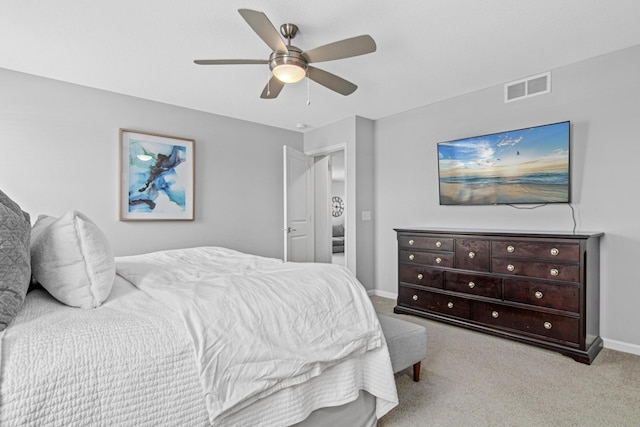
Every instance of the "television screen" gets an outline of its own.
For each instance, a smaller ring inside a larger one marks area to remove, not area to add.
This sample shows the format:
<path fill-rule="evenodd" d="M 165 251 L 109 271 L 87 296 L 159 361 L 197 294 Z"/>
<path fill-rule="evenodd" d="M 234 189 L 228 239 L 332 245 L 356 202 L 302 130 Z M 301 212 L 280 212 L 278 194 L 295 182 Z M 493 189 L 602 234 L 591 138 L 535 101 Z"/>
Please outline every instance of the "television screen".
<path fill-rule="evenodd" d="M 441 205 L 535 204 L 556 203 L 570 203 L 570 121 L 557 123 L 438 143 L 439 191 Z"/>

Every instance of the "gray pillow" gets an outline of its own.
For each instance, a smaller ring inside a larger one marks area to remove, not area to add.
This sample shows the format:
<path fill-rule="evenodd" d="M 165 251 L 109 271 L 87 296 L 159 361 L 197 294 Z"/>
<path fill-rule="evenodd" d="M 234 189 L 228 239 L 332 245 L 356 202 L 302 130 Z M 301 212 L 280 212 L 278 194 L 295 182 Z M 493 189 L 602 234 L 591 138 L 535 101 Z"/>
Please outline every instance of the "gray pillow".
<path fill-rule="evenodd" d="M 30 283 L 31 272 L 30 259 L 30 236 L 31 228 L 29 214 L 22 211 L 20 207 L 4 193 L 0 190 L 0 331 L 4 330 L 18 313 L 24 301 L 26 293 Z"/>

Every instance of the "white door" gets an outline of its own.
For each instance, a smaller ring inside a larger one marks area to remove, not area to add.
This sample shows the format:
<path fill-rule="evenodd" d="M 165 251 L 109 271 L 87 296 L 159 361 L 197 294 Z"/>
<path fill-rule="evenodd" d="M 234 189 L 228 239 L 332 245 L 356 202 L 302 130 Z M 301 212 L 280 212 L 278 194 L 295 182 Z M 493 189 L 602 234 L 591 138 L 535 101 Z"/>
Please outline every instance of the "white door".
<path fill-rule="evenodd" d="M 283 230 L 284 236 L 284 260 L 298 262 L 314 262 L 313 198 L 313 175 L 312 171 L 313 159 L 290 147 L 284 146 L 284 226 Z"/>

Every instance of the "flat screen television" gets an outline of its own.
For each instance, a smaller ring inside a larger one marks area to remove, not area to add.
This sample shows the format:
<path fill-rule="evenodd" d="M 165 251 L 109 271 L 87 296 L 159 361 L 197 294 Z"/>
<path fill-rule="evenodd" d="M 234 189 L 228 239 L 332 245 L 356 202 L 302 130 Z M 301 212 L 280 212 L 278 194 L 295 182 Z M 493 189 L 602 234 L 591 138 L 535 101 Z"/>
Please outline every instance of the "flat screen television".
<path fill-rule="evenodd" d="M 478 205 L 567 203 L 571 202 L 570 187 L 570 121 L 556 123 L 437 143 L 440 205 Z"/>

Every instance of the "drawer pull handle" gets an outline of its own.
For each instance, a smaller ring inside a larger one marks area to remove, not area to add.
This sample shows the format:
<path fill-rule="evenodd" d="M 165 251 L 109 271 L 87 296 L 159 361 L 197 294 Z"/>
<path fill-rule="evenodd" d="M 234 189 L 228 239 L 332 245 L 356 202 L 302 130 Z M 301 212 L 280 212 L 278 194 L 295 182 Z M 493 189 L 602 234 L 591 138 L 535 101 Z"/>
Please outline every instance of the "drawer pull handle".
<path fill-rule="evenodd" d="M 544 322 L 544 328 L 548 330 L 552 328 L 552 324 L 549 322 Z"/>
<path fill-rule="evenodd" d="M 419 299 L 418 295 L 416 295 L 414 294 L 412 298 L 415 302 L 416 301 Z"/>
<path fill-rule="evenodd" d="M 423 275 L 422 273 L 421 273 L 417 275 L 418 280 L 422 280 L 424 276 Z"/>
<path fill-rule="evenodd" d="M 507 270 L 511 272 L 513 272 L 515 270 L 515 266 L 511 264 L 507 265 Z"/>
<path fill-rule="evenodd" d="M 556 248 L 552 248 L 550 251 L 551 255 L 553 256 L 557 256 L 559 254 L 559 250 Z"/>
<path fill-rule="evenodd" d="M 474 259 L 476 255 L 475 252 L 471 251 L 468 254 L 469 258 L 473 259 L 473 257 Z"/>
<path fill-rule="evenodd" d="M 412 239 L 408 241 L 408 244 L 411 246 L 415 245 L 413 244 L 415 243 L 413 239 Z"/>
<path fill-rule="evenodd" d="M 514 246 L 510 245 L 508 246 L 507 247 L 507 252 L 512 253 L 516 250 L 515 249 Z"/>
<path fill-rule="evenodd" d="M 499 317 L 499 313 L 497 311 L 493 311 L 491 314 L 493 318 L 497 318 Z"/>
<path fill-rule="evenodd" d="M 442 246 L 442 242 L 440 241 L 436 241 L 435 244 L 436 247 L 440 248 Z"/>
<path fill-rule="evenodd" d="M 559 270 L 555 268 L 553 268 L 550 270 L 550 274 L 553 276 L 558 276 L 559 272 Z"/>
<path fill-rule="evenodd" d="M 414 260 L 415 257 L 414 254 L 410 254 L 408 258 L 410 259 L 408 260 Z"/>
<path fill-rule="evenodd" d="M 534 294 L 537 299 L 542 299 L 543 295 L 544 294 L 540 291 L 536 291 L 535 294 Z"/>
<path fill-rule="evenodd" d="M 442 260 L 440 257 L 437 257 L 435 260 L 436 263 L 439 264 L 443 261 Z"/>
<path fill-rule="evenodd" d="M 450 310 L 451 309 L 454 307 L 454 304 L 451 302 L 448 302 L 447 306 Z"/>
<path fill-rule="evenodd" d="M 475 287 L 475 283 L 472 281 L 471 280 L 468 284 L 469 288 L 473 289 Z"/>

